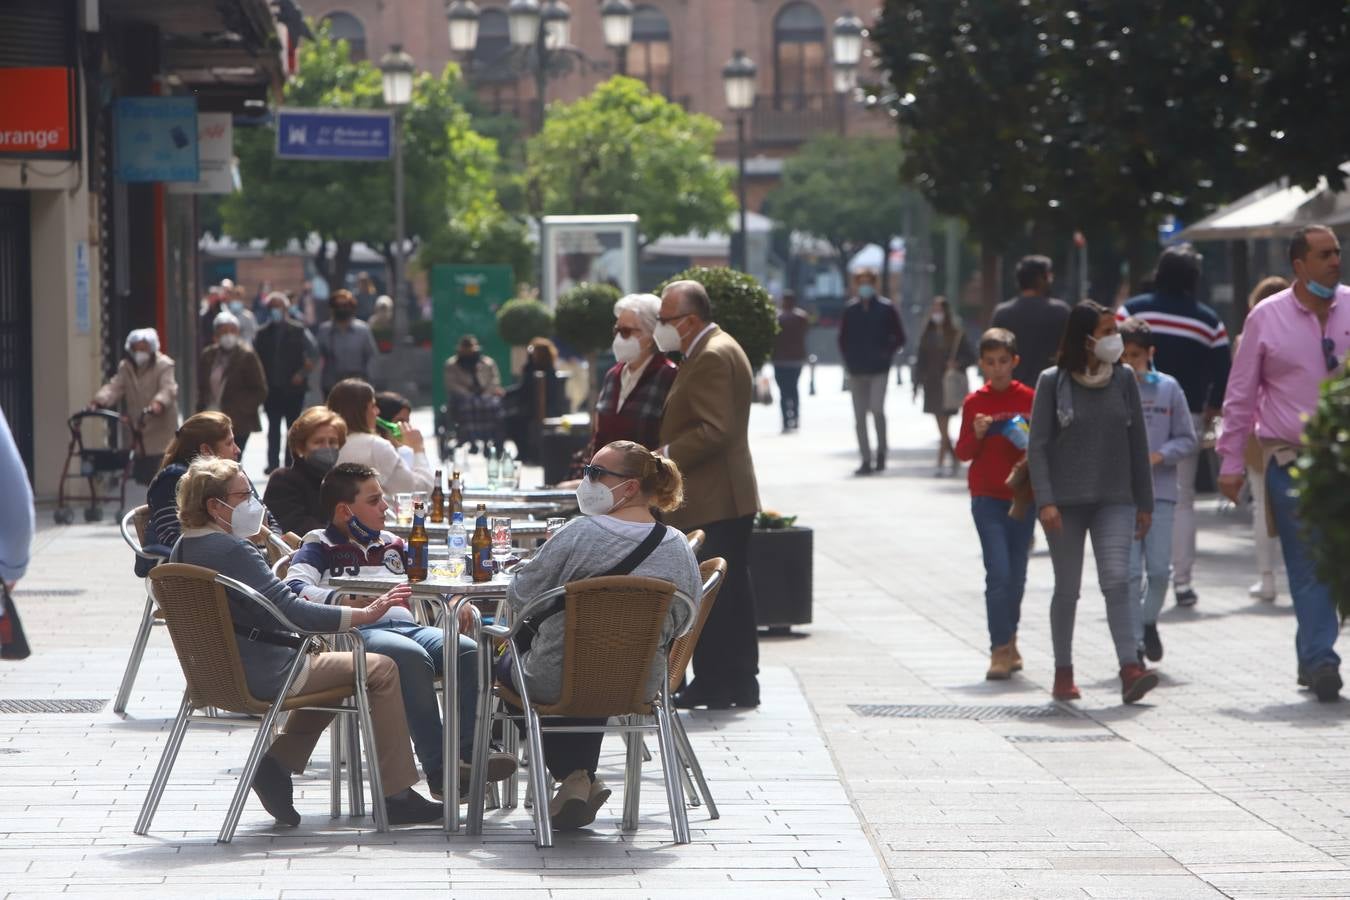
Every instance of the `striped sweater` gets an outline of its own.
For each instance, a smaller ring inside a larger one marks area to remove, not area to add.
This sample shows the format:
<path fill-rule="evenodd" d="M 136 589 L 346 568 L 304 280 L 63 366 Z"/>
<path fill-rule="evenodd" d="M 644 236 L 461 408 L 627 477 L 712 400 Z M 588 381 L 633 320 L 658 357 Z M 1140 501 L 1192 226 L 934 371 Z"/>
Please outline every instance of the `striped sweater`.
<path fill-rule="evenodd" d="M 1154 367 L 1178 380 L 1185 394 L 1189 411 L 1201 414 L 1207 407 L 1217 409 L 1222 406 L 1231 364 L 1231 349 L 1225 324 L 1214 310 L 1192 298 L 1160 294 L 1146 294 L 1130 299 L 1117 314 L 1118 318 L 1136 317 L 1149 324 L 1155 348 Z"/>

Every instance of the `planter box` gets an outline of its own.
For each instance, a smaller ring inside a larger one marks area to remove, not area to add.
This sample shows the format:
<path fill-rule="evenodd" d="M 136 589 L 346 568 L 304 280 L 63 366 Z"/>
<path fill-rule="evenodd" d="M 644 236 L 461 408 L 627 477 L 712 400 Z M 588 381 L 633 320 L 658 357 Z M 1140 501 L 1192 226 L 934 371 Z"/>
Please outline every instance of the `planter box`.
<path fill-rule="evenodd" d="M 813 590 L 813 531 L 809 528 L 795 526 L 787 529 L 756 529 L 752 532 L 749 549 L 750 576 L 758 626 L 782 633 L 794 625 L 809 624 L 812 620 Z"/>

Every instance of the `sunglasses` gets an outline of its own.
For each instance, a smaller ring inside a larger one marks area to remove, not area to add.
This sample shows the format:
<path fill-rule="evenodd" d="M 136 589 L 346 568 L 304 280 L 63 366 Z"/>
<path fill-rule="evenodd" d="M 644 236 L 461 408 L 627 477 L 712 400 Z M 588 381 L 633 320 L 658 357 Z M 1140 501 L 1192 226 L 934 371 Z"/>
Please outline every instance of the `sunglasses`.
<path fill-rule="evenodd" d="M 1327 370 L 1332 371 L 1339 367 L 1340 364 L 1335 351 L 1335 342 L 1330 338 L 1324 337 L 1322 340 L 1322 349 Z"/>
<path fill-rule="evenodd" d="M 585 478 L 592 481 L 597 481 L 604 476 L 609 476 L 623 479 L 627 479 L 633 477 L 625 474 L 612 471 L 600 466 L 592 464 L 586 464 L 582 470 Z"/>

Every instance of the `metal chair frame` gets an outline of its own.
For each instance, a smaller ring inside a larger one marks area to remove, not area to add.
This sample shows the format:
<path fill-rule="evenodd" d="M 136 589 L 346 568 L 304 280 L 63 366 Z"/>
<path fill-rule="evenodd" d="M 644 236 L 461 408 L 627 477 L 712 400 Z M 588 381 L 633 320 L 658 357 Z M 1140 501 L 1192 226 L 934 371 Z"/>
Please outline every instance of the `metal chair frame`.
<path fill-rule="evenodd" d="M 707 807 L 710 820 L 720 819 L 720 813 L 713 798 L 702 769 L 684 725 L 682 713 L 677 709 L 672 708 L 671 718 L 677 748 L 682 765 L 681 770 L 690 799 L 690 806 L 700 806 L 700 796 Z M 697 615 L 705 620 L 711 606 L 715 601 L 726 571 L 725 561 L 717 558 L 703 562 L 701 569 L 709 568 L 709 574 L 703 584 L 702 595 Z M 668 691 L 683 678 L 683 666 L 680 672 L 675 672 L 668 668 Z M 702 633 L 696 620 L 686 632 L 685 638 L 697 629 Z M 695 643 L 699 635 L 694 633 Z"/>
<path fill-rule="evenodd" d="M 134 685 L 153 628 L 164 623 L 155 616 L 156 604 L 149 580 L 145 579 L 146 597 L 142 616 L 113 706 L 114 712 L 121 715 L 125 712 L 130 693 Z M 147 505 L 142 505 L 129 511 L 122 517 L 119 527 L 123 540 L 138 558 L 157 564 L 167 560 L 167 555 L 146 552 L 143 548 L 144 534 L 144 523 L 137 518 L 143 514 L 148 516 L 149 509 Z"/>
<path fill-rule="evenodd" d="M 486 763 L 493 720 L 504 720 L 508 732 L 522 716 L 526 724 L 526 741 L 529 757 L 526 805 L 532 805 L 537 847 L 553 847 L 553 832 L 549 809 L 550 783 L 542 746 L 542 732 L 617 732 L 625 735 L 627 750 L 624 780 L 625 795 L 622 826 L 626 830 L 637 830 L 643 743 L 637 735 L 655 730 L 659 742 L 664 781 L 675 843 L 686 844 L 690 841 L 683 789 L 682 767 L 671 764 L 680 757 L 671 712 L 667 678 L 662 680 L 657 697 L 649 699 L 650 716 L 623 712 L 602 726 L 550 726 L 542 723 L 529 694 L 519 665 L 513 665 L 514 686 L 523 705 L 521 716 L 492 710 L 494 696 L 489 637 L 507 641 L 507 651 L 518 659 L 515 638 L 522 623 L 553 600 L 599 579 L 586 579 L 553 589 L 532 600 L 509 627 L 495 624 L 481 627 L 478 656 L 480 691 L 471 774 L 467 832 L 472 835 L 482 835 L 486 793 Z M 686 594 L 675 589 L 671 600 L 686 606 L 690 626 L 698 613 L 696 603 Z"/>
<path fill-rule="evenodd" d="M 233 590 L 264 609 L 285 630 L 301 636 L 301 644 L 275 699 L 269 702 L 217 838 L 218 844 L 231 842 L 259 764 L 270 742 L 278 717 L 313 642 L 322 636 L 347 644 L 353 655 L 355 676 L 353 686 L 354 705 L 292 707 L 289 711 L 301 709 L 329 712 L 339 717 L 334 723 L 331 736 L 333 755 L 330 771 L 330 812 L 335 819 L 341 812 L 340 768 L 343 744 L 351 762 L 348 775 L 351 815 L 364 815 L 364 794 L 359 766 L 362 742 L 370 775 L 373 813 L 378 833 L 389 829 L 367 690 L 367 666 L 364 642 L 354 628 L 341 632 L 318 632 L 301 629 L 284 616 L 272 602 L 245 584 L 208 569 L 180 564 L 159 565 L 150 578 L 153 587 L 156 579 L 194 569 L 216 585 Z M 188 685 L 134 829 L 136 835 L 146 835 L 153 820 L 195 709 Z M 348 717 L 355 719 L 356 730 L 337 727 Z"/>

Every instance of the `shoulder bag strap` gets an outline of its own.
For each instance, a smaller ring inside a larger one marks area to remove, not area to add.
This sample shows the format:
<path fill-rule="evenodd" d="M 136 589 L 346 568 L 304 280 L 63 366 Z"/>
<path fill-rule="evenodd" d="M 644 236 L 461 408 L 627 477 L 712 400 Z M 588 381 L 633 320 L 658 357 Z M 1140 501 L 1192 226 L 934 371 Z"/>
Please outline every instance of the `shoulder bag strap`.
<path fill-rule="evenodd" d="M 626 557 L 600 577 L 630 575 L 657 548 L 665 536 L 668 527 L 658 521 L 641 543 Z"/>

